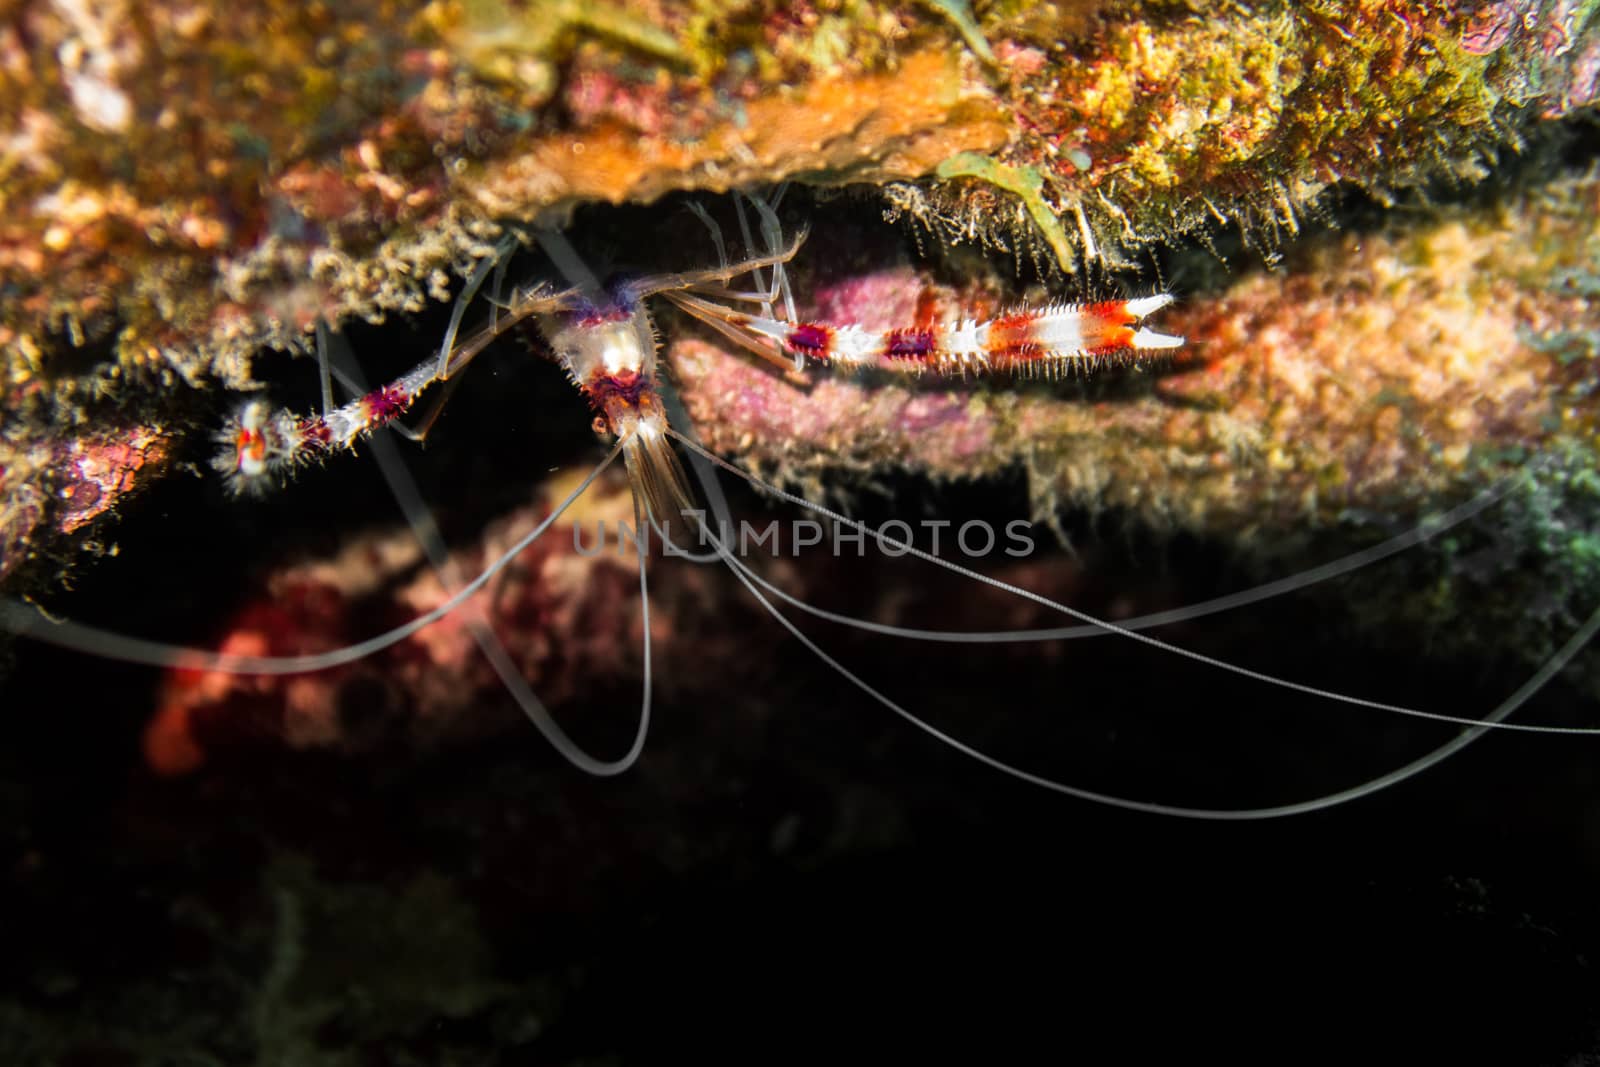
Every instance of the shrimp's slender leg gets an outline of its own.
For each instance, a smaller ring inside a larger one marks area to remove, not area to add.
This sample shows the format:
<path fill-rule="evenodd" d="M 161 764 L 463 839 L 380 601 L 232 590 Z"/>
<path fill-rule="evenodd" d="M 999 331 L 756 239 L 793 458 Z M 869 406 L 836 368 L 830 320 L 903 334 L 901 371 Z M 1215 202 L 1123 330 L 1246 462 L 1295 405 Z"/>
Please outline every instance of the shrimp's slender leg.
<path fill-rule="evenodd" d="M 334 408 L 329 357 L 329 329 L 325 319 L 319 318 L 316 325 L 316 345 L 319 370 L 319 381 L 321 392 L 321 415 L 325 420 Z M 358 394 L 365 390 L 352 390 Z"/>
<path fill-rule="evenodd" d="M 414 426 L 408 426 L 398 421 L 390 425 L 393 430 L 412 442 L 419 444 L 424 443 L 454 393 L 459 387 L 464 378 L 458 375 L 445 380 L 435 395 L 428 403 Z"/>
<path fill-rule="evenodd" d="M 720 225 L 714 220 L 706 209 L 697 201 L 688 201 L 687 208 L 707 227 L 717 253 L 719 268 L 726 269 L 729 263 L 725 244 Z"/>
<path fill-rule="evenodd" d="M 549 257 L 561 275 L 578 290 L 592 297 L 603 291 L 599 281 L 563 234 L 555 229 L 540 229 L 537 236 L 540 246 Z"/>
<path fill-rule="evenodd" d="M 775 252 L 782 247 L 781 225 L 776 212 L 787 190 L 787 182 L 778 185 L 771 204 L 752 194 L 741 193 L 742 198 L 748 200 L 761 218 L 761 231 L 769 252 Z M 784 302 L 785 317 L 789 321 L 797 321 L 797 316 L 793 296 L 788 281 L 784 262 L 773 265 L 773 292 L 781 294 Z M 739 197 L 735 197 L 735 202 L 741 229 L 748 248 L 753 248 Z M 768 317 L 774 316 L 769 302 L 762 302 L 762 313 Z M 756 288 L 761 289 L 760 274 L 753 275 Z"/>
<path fill-rule="evenodd" d="M 728 310 L 688 293 L 667 290 L 661 294 L 681 310 L 705 323 L 736 344 L 788 374 L 797 374 L 794 360 L 779 353 L 770 340 L 756 333 L 742 329 L 727 319 Z"/>
<path fill-rule="evenodd" d="M 251 400 L 238 411 L 216 436 L 222 447 L 212 465 L 227 477 L 234 493 L 262 492 L 309 460 L 337 449 L 347 448 L 376 429 L 392 423 L 411 409 L 423 392 L 436 383 L 459 373 L 499 335 L 503 327 L 498 322 L 480 329 L 448 353 L 443 373 L 432 355 L 405 374 L 345 404 L 315 417 L 301 418 L 281 409 L 275 411 L 259 400 Z M 538 287 L 514 295 L 506 312 L 506 326 L 532 316 L 571 308 L 578 295 L 576 290 L 554 291 Z"/>
<path fill-rule="evenodd" d="M 579 299 L 579 290 L 575 287 L 557 291 L 541 286 L 515 292 L 505 304 L 499 306 L 491 321 L 460 344 L 451 354 L 444 377 L 448 378 L 458 373 L 490 344 L 512 326 L 529 318 L 571 309 Z"/>
<path fill-rule="evenodd" d="M 694 289 L 715 284 L 724 285 L 733 279 L 758 269 L 786 263 L 793 259 L 806 239 L 808 233 L 801 228 L 786 245 L 778 250 L 713 269 L 646 276 L 635 280 L 630 286 L 633 295 L 639 299 L 676 290 Z"/>
<path fill-rule="evenodd" d="M 699 204 L 691 204 L 691 209 L 707 228 L 717 249 L 720 269 L 717 277 L 691 283 L 680 288 L 652 284 L 653 289 L 683 311 L 710 326 L 729 340 L 777 367 L 798 384 L 805 384 L 803 358 L 790 359 L 778 353 L 769 339 L 740 328 L 729 321 L 729 310 L 704 298 L 759 304 L 764 318 L 772 317 L 772 303 L 781 297 L 791 317 L 794 306 L 784 265 L 798 248 L 798 241 L 785 251 L 775 210 L 758 199 L 750 197 L 762 216 L 762 231 L 768 245 L 766 257 L 731 266 L 727 262 L 725 245 L 719 224 Z M 742 268 L 748 268 L 757 290 L 745 291 L 728 288 L 726 282 L 740 273 Z M 774 273 L 772 286 L 762 288 L 760 267 L 770 265 Z M 748 247 L 751 240 L 748 224 L 741 207 L 738 220 Z M 780 200 L 785 187 L 780 187 L 776 200 Z M 770 257 L 781 256 L 781 261 L 772 263 Z"/>
<path fill-rule="evenodd" d="M 492 308 L 491 314 L 490 329 L 498 328 L 499 314 L 503 306 L 504 281 L 511 262 L 512 256 L 508 254 L 500 257 L 495 267 L 490 285 L 489 300 Z"/>
<path fill-rule="evenodd" d="M 437 374 L 440 379 L 449 377 L 452 354 L 459 329 L 466 310 L 484 281 L 492 270 L 499 270 L 508 262 L 518 243 L 517 236 L 508 233 L 495 247 L 494 254 L 481 260 L 458 295 L 453 307 L 451 317 L 440 347 Z"/>
<path fill-rule="evenodd" d="M 484 656 L 528 719 L 563 758 L 586 774 L 603 777 L 621 774 L 631 768 L 642 752 L 648 732 L 651 709 L 650 663 L 651 653 L 646 582 L 641 541 L 641 601 L 645 615 L 644 651 L 645 677 L 639 720 L 633 741 L 621 758 L 601 761 L 587 752 L 561 727 L 521 673 L 486 615 L 470 614 L 465 625 Z M 370 437 L 369 447 L 391 494 L 448 595 L 467 585 L 446 546 L 436 521 L 398 450 L 390 439 L 380 433 Z M 354 357 L 346 350 L 332 354 L 331 363 L 354 391 L 361 392 L 366 388 L 352 365 Z"/>
<path fill-rule="evenodd" d="M 764 258 L 750 270 L 755 290 L 735 290 L 709 281 L 692 285 L 691 289 L 699 295 L 715 299 L 758 304 L 764 317 L 774 316 L 772 305 L 781 298 L 784 302 L 787 315 L 792 321 L 796 316 L 792 293 L 785 268 L 788 256 L 783 262 L 770 264 L 773 274 L 772 285 L 764 285 L 761 279 L 761 269 L 770 263 Z M 781 226 L 774 210 L 787 186 L 786 182 L 779 189 L 772 206 L 745 192 L 738 195 L 750 200 L 762 217 L 761 229 L 766 245 L 764 257 L 782 254 L 784 249 Z M 698 203 L 691 203 L 690 208 L 706 227 L 717 250 L 720 269 L 735 278 L 741 268 L 737 265 L 730 268 L 720 225 Z M 748 249 L 755 256 L 748 224 L 744 216 L 740 200 L 736 199 L 741 230 Z"/>
<path fill-rule="evenodd" d="M 407 427 L 397 422 L 393 425 L 395 430 L 413 442 L 423 443 L 464 378 L 452 371 L 445 379 L 444 383 L 418 419 L 414 427 Z M 497 256 L 487 297 L 491 310 L 489 323 L 483 332 L 489 337 L 498 336 L 501 331 L 500 318 L 502 311 L 515 310 L 503 297 L 505 278 L 514 254 L 514 239 L 508 238 L 501 246 L 503 250 Z M 471 298 L 470 283 L 457 298 L 457 310 L 465 307 L 465 302 Z M 453 310 L 452 321 L 457 313 Z"/>
<path fill-rule="evenodd" d="M 754 250 L 755 246 L 743 205 L 746 198 L 741 192 L 736 191 L 733 200 L 736 216 L 741 237 L 747 250 Z M 762 279 L 763 275 L 763 268 L 754 268 L 751 273 L 752 283 L 758 291 L 764 288 Z M 761 314 L 771 317 L 773 313 L 771 303 L 764 300 L 761 304 Z M 781 264 L 773 267 L 775 274 L 774 281 L 778 280 L 776 274 L 781 268 Z M 753 205 L 756 201 L 750 198 Z"/>
<path fill-rule="evenodd" d="M 459 375 L 448 377 L 435 397 L 429 404 L 412 428 L 396 422 L 392 427 L 401 435 L 416 443 L 423 443 L 441 415 L 450 398 L 464 379 Z M 491 309 L 491 316 L 487 331 L 492 334 L 498 334 L 500 313 L 508 308 L 503 296 L 505 278 L 513 256 L 508 253 L 500 256 L 494 268 L 488 298 Z"/>

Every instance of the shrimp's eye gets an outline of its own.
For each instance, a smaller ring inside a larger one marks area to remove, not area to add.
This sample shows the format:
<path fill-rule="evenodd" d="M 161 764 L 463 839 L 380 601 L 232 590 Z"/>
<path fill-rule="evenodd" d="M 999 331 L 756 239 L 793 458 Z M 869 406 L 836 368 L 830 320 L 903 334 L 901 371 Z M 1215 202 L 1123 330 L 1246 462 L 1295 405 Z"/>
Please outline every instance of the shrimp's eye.
<path fill-rule="evenodd" d="M 610 427 L 605 417 L 596 415 L 592 421 L 591 426 L 593 432 L 598 435 L 607 435 L 610 431 Z"/>

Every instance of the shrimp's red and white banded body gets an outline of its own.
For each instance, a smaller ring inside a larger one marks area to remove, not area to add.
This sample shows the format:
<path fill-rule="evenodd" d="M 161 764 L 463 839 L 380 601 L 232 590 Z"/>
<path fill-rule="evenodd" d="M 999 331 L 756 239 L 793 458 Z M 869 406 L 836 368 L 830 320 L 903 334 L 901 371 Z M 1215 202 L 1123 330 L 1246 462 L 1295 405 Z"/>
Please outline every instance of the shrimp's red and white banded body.
<path fill-rule="evenodd" d="M 1018 310 L 989 321 L 970 320 L 873 330 L 858 325 L 797 321 L 782 268 L 798 251 L 803 234 L 767 255 L 706 271 L 651 276 L 601 287 L 558 237 L 540 237 L 557 262 L 578 284 L 560 291 L 541 286 L 517 292 L 484 328 L 455 346 L 453 324 L 440 353 L 395 380 L 321 416 L 298 417 L 254 400 L 244 406 L 218 436 L 224 447 L 214 462 L 237 492 L 258 492 L 308 460 L 348 446 L 407 412 L 429 387 L 459 372 L 496 337 L 518 322 L 532 321 L 596 413 L 595 429 L 619 440 L 633 486 L 650 513 L 663 520 L 691 506 L 681 467 L 668 439 L 668 419 L 659 394 L 658 339 L 645 300 L 657 294 L 767 360 L 799 372 L 807 360 L 823 365 L 916 374 L 963 375 L 993 372 L 1054 376 L 1066 371 L 1089 371 L 1180 347 L 1185 340 L 1143 327 L 1142 320 L 1173 302 L 1169 295 Z M 757 292 L 728 289 L 732 278 L 754 276 Z M 488 265 L 477 271 L 462 297 L 470 300 Z M 737 310 L 719 300 L 759 305 L 760 313 Z M 782 294 L 790 317 L 778 318 L 772 308 Z M 773 269 L 772 287 L 762 291 L 761 270 Z"/>
<path fill-rule="evenodd" d="M 367 434 L 401 416 L 438 377 L 435 361 L 431 360 L 395 380 L 321 416 L 298 417 L 285 410 L 273 411 L 259 398 L 246 402 L 214 436 L 222 447 L 212 465 L 224 475 L 234 493 L 260 494 L 273 486 L 279 477 L 314 457 L 336 449 L 350 447 Z"/>
<path fill-rule="evenodd" d="M 790 321 L 724 310 L 724 320 L 733 327 L 775 344 L 794 358 L 797 371 L 806 360 L 849 369 L 873 369 L 897 373 L 952 375 L 993 372 L 1053 377 L 1063 372 L 1098 370 L 1136 353 L 1167 351 L 1183 346 L 1184 339 L 1142 327 L 1142 320 L 1173 302 L 1171 295 L 1159 294 L 1144 298 L 1083 304 L 1058 304 L 1036 310 L 1024 308 L 989 321 L 961 320 L 949 324 L 869 330 L 856 325 Z"/>
<path fill-rule="evenodd" d="M 369 434 L 406 414 L 430 387 L 457 374 L 495 339 L 520 322 L 535 321 L 548 345 L 596 412 L 596 431 L 614 435 L 620 442 L 632 483 L 654 515 L 665 518 L 690 505 L 675 453 L 666 440 L 667 416 L 657 389 L 659 341 L 644 300 L 655 294 L 677 290 L 723 291 L 720 286 L 739 275 L 786 262 L 800 246 L 798 238 L 787 249 L 712 271 L 651 276 L 603 288 L 591 282 L 558 291 L 542 286 L 516 292 L 485 327 L 455 346 L 453 327 L 440 358 L 430 357 L 400 377 L 322 415 L 301 417 L 254 399 L 244 404 L 215 437 L 223 447 L 212 462 L 236 493 L 263 493 L 304 463 L 355 444 Z"/>

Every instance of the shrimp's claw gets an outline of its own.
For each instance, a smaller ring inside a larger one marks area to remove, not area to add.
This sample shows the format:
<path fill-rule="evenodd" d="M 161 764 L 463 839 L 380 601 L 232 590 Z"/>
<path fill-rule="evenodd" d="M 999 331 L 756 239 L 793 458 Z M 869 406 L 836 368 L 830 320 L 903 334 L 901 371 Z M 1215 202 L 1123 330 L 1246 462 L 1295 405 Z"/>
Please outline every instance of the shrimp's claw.
<path fill-rule="evenodd" d="M 1187 342 L 1183 336 L 1169 335 L 1140 326 L 1128 337 L 1128 346 L 1137 350 L 1168 350 L 1180 348 Z M 1149 316 L 1173 303 L 1175 298 L 1170 294 L 1163 293 L 1122 302 L 1130 324 L 1137 324 Z"/>

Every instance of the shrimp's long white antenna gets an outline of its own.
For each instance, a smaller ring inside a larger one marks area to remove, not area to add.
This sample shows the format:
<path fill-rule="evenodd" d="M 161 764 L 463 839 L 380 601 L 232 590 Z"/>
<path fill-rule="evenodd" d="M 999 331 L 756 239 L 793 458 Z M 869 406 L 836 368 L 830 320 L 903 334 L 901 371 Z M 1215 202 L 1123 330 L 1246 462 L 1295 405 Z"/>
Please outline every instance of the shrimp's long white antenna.
<path fill-rule="evenodd" d="M 775 619 L 816 656 L 867 695 L 920 730 L 966 756 L 1008 776 L 1046 790 L 1104 806 L 1162 816 L 1208 821 L 1258 821 L 1312 813 L 1367 797 L 1412 778 L 1446 760 L 1494 728 L 1505 728 L 1504 720 L 1534 696 L 1600 632 L 1600 608 L 1531 677 L 1480 720 L 1448 742 L 1390 772 L 1348 788 L 1303 801 L 1253 808 L 1231 809 L 1202 808 L 1147 801 L 1081 788 L 1031 772 L 992 756 L 933 726 L 888 697 L 831 656 L 782 614 L 750 580 L 756 576 L 711 531 L 704 531 L 732 572 Z M 722 530 L 729 527 L 729 509 L 712 464 L 728 468 L 759 486 L 772 488 L 712 455 L 683 434 L 672 433 L 691 450 L 691 463 Z M 994 583 L 1034 600 L 1044 599 L 1002 583 Z M 1580 733 L 1593 731 L 1563 730 L 1550 732 Z M 1104 631 L 1097 623 L 1090 628 Z"/>
<path fill-rule="evenodd" d="M 1380 777 L 1334 793 L 1304 801 L 1267 807 L 1240 809 L 1218 809 L 1182 806 L 1146 801 L 1081 788 L 1028 771 L 990 755 L 958 739 L 916 716 L 841 664 L 785 617 L 747 578 L 748 571 L 713 534 L 709 534 L 732 571 L 768 612 L 811 652 L 863 692 L 917 728 L 964 755 L 1009 776 L 1044 789 L 1105 806 L 1150 814 L 1209 821 L 1256 821 L 1309 813 L 1366 797 L 1415 776 L 1446 759 L 1494 728 L 1509 726 L 1502 721 L 1534 695 L 1600 631 L 1600 608 L 1534 675 L 1479 722 L 1444 745 Z"/>
<path fill-rule="evenodd" d="M 761 220 L 760 228 L 769 253 L 775 253 L 782 247 L 781 224 L 776 212 L 788 187 L 788 183 L 784 182 L 776 189 L 771 205 L 761 198 L 749 193 L 742 193 L 735 196 L 735 205 L 739 204 L 739 195 L 743 195 L 757 212 Z M 784 301 L 786 320 L 792 322 L 798 321 L 795 303 L 787 278 L 784 263 L 774 264 L 774 289 L 780 292 Z M 738 217 L 747 242 L 749 238 L 742 210 Z M 754 283 L 757 289 L 762 288 L 759 273 L 754 276 Z M 771 316 L 771 310 L 765 310 L 764 314 Z"/>
<path fill-rule="evenodd" d="M 1178 656 L 1261 683 L 1323 699 L 1392 714 L 1474 728 L 1489 728 L 1519 732 L 1579 736 L 1600 734 L 1600 728 L 1551 726 L 1502 722 L 1445 714 L 1349 695 L 1279 677 L 1183 647 L 1094 616 L 1024 588 L 1000 580 L 920 550 L 914 546 L 766 482 L 724 460 L 673 429 L 667 432 L 700 456 L 779 498 L 811 511 L 942 568 L 1079 620 L 1080 622 Z M 1591 622 L 1600 628 L 1600 612 Z M 1578 633 L 1589 631 L 1587 622 Z"/>
<path fill-rule="evenodd" d="M 1426 519 L 1390 539 L 1283 578 L 1177 608 L 1117 620 L 1116 627 L 1125 630 L 1142 630 L 1189 621 L 1259 603 L 1349 574 L 1414 547 L 1466 521 L 1501 500 L 1523 478 L 1520 472 L 1503 478 L 1456 507 Z M 895 626 L 834 612 L 801 600 L 752 571 L 749 577 L 774 597 L 816 618 L 876 634 L 930 642 L 974 644 L 994 644 L 1081 639 L 1116 635 L 1117 630 L 1090 623 L 1061 627 L 995 631 L 949 631 Z M 703 557 L 688 556 L 700 563 Z"/>
<path fill-rule="evenodd" d="M 645 618 L 644 645 L 644 677 L 641 709 L 634 739 L 625 754 L 616 760 L 601 760 L 584 751 L 559 724 L 523 676 L 489 622 L 470 617 L 465 625 L 475 642 L 521 710 L 559 755 L 584 773 L 599 777 L 615 776 L 630 770 L 644 749 L 651 716 L 651 653 L 647 594 L 641 544 L 641 601 Z M 458 566 L 450 556 L 437 525 L 401 455 L 387 435 L 380 433 L 370 439 L 372 453 L 395 501 L 448 594 L 463 585 Z M 343 348 L 334 350 L 332 365 L 335 372 L 357 394 L 367 391 L 358 374 L 350 366 L 349 352 Z"/>
<path fill-rule="evenodd" d="M 324 653 L 289 656 L 261 656 L 224 653 L 137 638 L 74 622 L 52 619 L 32 603 L 0 596 L 0 629 L 75 651 L 143 665 L 255 675 L 280 675 L 317 672 L 354 662 L 400 642 L 448 615 L 485 586 L 507 564 L 542 536 L 622 453 L 620 441 L 566 498 L 532 530 L 441 605 L 407 623 L 363 641 Z"/>

